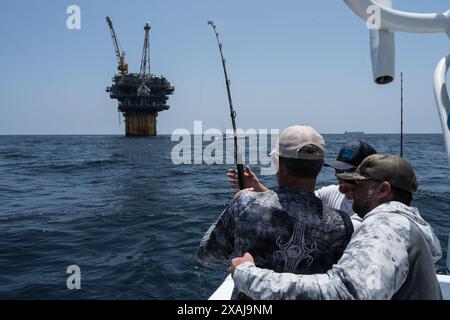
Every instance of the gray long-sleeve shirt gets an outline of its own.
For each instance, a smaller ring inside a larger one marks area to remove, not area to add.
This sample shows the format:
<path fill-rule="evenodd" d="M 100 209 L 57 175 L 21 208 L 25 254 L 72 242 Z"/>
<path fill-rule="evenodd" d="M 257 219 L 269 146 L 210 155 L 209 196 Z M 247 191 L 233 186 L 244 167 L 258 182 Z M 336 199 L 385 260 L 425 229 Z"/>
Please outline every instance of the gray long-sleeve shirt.
<path fill-rule="evenodd" d="M 341 259 L 326 273 L 310 275 L 297 275 L 290 273 L 277 273 L 273 271 L 261 269 L 250 263 L 246 263 L 238 267 L 233 276 L 236 288 L 253 299 L 438 299 L 442 298 L 433 263 L 441 257 L 441 251 L 439 242 L 428 223 L 423 220 L 416 209 L 397 202 L 390 202 L 379 206 L 366 215 L 360 227 L 356 230 Z"/>

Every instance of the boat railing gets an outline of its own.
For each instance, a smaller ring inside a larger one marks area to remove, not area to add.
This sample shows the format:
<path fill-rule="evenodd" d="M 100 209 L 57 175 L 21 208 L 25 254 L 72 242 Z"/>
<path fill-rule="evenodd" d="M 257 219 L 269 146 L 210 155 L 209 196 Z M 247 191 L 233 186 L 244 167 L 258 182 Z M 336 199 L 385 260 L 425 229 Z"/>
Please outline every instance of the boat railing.
<path fill-rule="evenodd" d="M 450 39 L 450 10 L 442 13 L 413 13 L 392 9 L 392 0 L 343 0 L 349 8 L 364 20 L 370 28 L 371 49 L 374 78 L 375 82 L 379 84 L 387 84 L 394 80 L 395 74 L 395 42 L 394 33 L 398 31 L 402 32 L 425 33 L 445 33 Z M 447 151 L 447 157 L 450 167 L 450 105 L 445 78 L 449 65 L 450 55 L 441 59 L 436 69 L 434 83 L 435 95 L 445 142 Z M 369 23 L 373 16 L 373 12 L 378 12 L 378 25 Z"/>

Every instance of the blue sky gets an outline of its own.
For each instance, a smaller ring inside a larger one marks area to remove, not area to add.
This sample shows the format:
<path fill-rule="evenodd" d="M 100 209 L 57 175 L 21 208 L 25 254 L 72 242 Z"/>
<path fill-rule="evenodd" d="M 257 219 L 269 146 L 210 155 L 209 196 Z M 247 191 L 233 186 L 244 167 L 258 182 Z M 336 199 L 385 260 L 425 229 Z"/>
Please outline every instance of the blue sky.
<path fill-rule="evenodd" d="M 204 128 L 230 128 L 230 122 L 223 75 L 214 36 L 206 21 L 210 19 L 216 21 L 222 40 L 232 83 L 232 95 L 238 115 L 238 126 L 242 128 L 284 128 L 293 124 L 310 124 L 323 133 L 340 133 L 346 130 L 360 130 L 370 133 L 397 133 L 399 129 L 400 70 L 405 73 L 405 129 L 407 133 L 436 133 L 441 131 L 433 94 L 432 80 L 437 61 L 450 52 L 449 39 L 443 34 L 397 34 L 396 82 L 386 87 L 373 84 L 369 50 L 368 31 L 364 23 L 340 0 L 305 1 L 291 0 L 270 1 L 258 0 L 223 1 L 201 0 L 108 1 L 104 0 L 40 1 L 18 1 L 2 2 L 0 13 L 1 68 L 3 75 L 0 79 L 0 134 L 123 134 L 125 125 L 119 125 L 116 101 L 110 99 L 105 90 L 116 70 L 116 61 L 105 16 L 111 17 L 131 71 L 138 71 L 143 40 L 143 26 L 146 21 L 151 22 L 151 67 L 153 73 L 165 75 L 177 89 L 169 100 L 171 110 L 160 113 L 158 120 L 158 133 L 170 133 L 177 128 L 193 129 L 193 120 L 204 120 Z M 443 12 L 450 8 L 448 1 L 394 0 L 395 8 L 418 12 Z M 81 30 L 67 30 L 66 25 L 66 9 L 71 3 L 81 7 Z"/>

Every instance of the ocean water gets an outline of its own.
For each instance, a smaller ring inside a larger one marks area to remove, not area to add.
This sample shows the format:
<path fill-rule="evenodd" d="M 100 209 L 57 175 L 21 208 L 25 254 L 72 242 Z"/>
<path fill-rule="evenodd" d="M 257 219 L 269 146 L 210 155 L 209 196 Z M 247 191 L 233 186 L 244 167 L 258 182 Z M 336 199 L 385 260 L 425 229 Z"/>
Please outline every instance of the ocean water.
<path fill-rule="evenodd" d="M 229 165 L 174 165 L 171 160 L 171 152 L 176 143 L 167 136 L 144 138 L 128 138 L 120 136 L 0 136 L 0 299 L 207 299 L 227 275 L 227 265 L 211 268 L 201 266 L 196 259 L 197 246 L 204 232 L 217 218 L 234 193 L 226 183 L 225 172 Z M 415 168 L 421 186 L 413 201 L 425 219 L 434 227 L 445 253 L 450 225 L 450 178 L 442 135 L 405 135 L 405 156 Z M 372 145 L 381 153 L 399 153 L 399 135 L 369 135 L 360 136 L 342 135 L 326 135 L 328 158 L 334 158 L 341 144 L 355 138 L 361 138 Z M 81 290 L 67 289 L 67 268 L 71 265 L 78 265 L 81 271 Z M 324 168 L 319 178 L 318 187 L 336 182 L 332 170 Z M 266 176 L 261 178 L 270 188 L 275 186 L 275 176 Z M 438 268 L 443 272 L 445 261 L 441 260 Z M 256 164 L 253 168 L 259 174 L 259 168 Z"/>

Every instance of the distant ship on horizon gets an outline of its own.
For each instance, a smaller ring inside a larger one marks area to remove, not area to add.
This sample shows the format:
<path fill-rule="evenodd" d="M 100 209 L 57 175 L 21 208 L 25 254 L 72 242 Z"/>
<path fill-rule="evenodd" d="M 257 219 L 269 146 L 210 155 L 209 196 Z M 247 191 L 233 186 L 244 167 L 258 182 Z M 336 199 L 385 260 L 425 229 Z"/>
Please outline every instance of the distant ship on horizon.
<path fill-rule="evenodd" d="M 362 131 L 345 131 L 344 134 L 366 134 Z"/>

